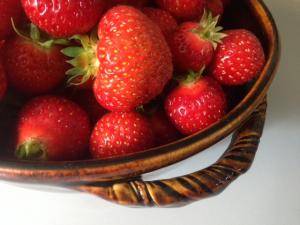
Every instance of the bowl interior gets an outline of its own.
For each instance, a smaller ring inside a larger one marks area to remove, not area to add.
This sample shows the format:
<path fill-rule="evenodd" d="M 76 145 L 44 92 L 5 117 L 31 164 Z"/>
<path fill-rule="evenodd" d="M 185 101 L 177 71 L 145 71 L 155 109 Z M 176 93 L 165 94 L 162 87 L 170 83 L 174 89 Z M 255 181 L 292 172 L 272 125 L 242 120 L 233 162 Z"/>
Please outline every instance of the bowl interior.
<path fill-rule="evenodd" d="M 231 109 L 227 116 L 216 124 L 202 132 L 182 139 L 168 145 L 152 149 L 145 152 L 120 158 L 104 160 L 85 160 L 70 162 L 31 162 L 14 160 L 12 152 L 12 147 L 14 132 L 14 122 L 17 117 L 17 104 L 15 98 L 6 106 L 0 104 L 0 176 L 6 178 L 10 178 L 13 167 L 16 177 L 28 177 L 24 171 L 30 172 L 35 171 L 54 171 L 65 174 L 64 179 L 68 179 L 71 181 L 77 181 L 79 173 L 85 170 L 80 179 L 85 179 L 89 180 L 98 179 L 107 179 L 126 176 L 134 176 L 166 166 L 193 155 L 210 146 L 226 136 L 239 126 L 254 110 L 265 95 L 274 75 L 274 71 L 277 64 L 279 54 L 278 37 L 276 27 L 271 15 L 261 0 L 234 0 L 232 5 L 226 12 L 223 18 L 222 24 L 226 29 L 245 28 L 254 32 L 259 38 L 263 44 L 267 59 L 267 64 L 258 79 L 250 84 L 242 87 L 232 88 L 230 92 L 231 100 L 230 104 Z M 35 180 L 46 179 L 50 178 L 41 174 L 29 179 Z M 55 174 L 51 177 L 55 180 L 59 180 Z"/>

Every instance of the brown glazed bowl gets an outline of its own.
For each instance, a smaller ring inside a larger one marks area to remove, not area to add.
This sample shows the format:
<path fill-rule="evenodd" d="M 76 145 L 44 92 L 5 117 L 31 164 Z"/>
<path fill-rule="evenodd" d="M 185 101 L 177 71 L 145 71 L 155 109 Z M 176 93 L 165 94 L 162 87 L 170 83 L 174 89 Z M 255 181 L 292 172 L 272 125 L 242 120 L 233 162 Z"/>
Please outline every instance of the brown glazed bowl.
<path fill-rule="evenodd" d="M 0 179 L 14 181 L 67 186 L 74 189 L 92 193 L 109 200 L 121 204 L 133 206 L 177 206 L 206 197 L 211 196 L 223 190 L 236 178 L 248 170 L 253 161 L 264 126 L 266 107 L 266 95 L 269 87 L 274 77 L 279 58 L 279 39 L 276 26 L 270 13 L 262 0 L 234 0 L 224 16 L 224 27 L 229 28 L 246 28 L 255 32 L 262 42 L 265 50 L 267 61 L 258 79 L 248 86 L 236 91 L 236 96 L 242 96 L 225 118 L 205 131 L 164 146 L 149 150 L 145 152 L 121 158 L 106 160 L 88 160 L 69 162 L 37 162 L 19 161 L 0 153 Z M 141 175 L 175 163 L 202 151 L 227 136 L 235 130 L 231 144 L 221 158 L 213 165 L 203 170 L 184 176 L 172 179 L 146 182 L 141 179 Z"/>

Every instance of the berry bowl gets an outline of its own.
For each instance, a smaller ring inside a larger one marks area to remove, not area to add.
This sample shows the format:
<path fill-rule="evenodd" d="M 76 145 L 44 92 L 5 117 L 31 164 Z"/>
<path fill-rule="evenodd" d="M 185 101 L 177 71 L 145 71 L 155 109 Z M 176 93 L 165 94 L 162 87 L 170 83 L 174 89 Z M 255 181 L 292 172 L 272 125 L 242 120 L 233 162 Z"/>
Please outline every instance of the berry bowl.
<path fill-rule="evenodd" d="M 178 206 L 217 194 L 222 191 L 234 180 L 249 169 L 254 159 L 264 127 L 267 104 L 266 99 L 267 92 L 275 75 L 280 53 L 279 39 L 276 25 L 268 9 L 262 0 L 234 0 L 224 16 L 224 25 L 228 28 L 246 28 L 254 32 L 262 43 L 266 57 L 266 64 L 257 79 L 245 87 L 236 89 L 237 96 L 243 96 L 236 99 L 236 103 L 225 117 L 217 123 L 203 131 L 169 144 L 132 155 L 117 158 L 102 160 L 83 160 L 79 161 L 43 162 L 16 160 L 3 153 L 0 154 L 0 178 L 7 181 L 64 186 L 80 191 L 84 191 L 123 205 L 136 206 Z M 184 176 L 171 179 L 152 181 L 143 181 L 141 175 L 171 165 L 194 155 L 206 149 L 234 132 L 232 142 L 223 155 L 212 165 L 203 170 Z M 2 118 L 8 114 L 7 110 L 1 109 L 0 114 Z M 1 119 L 1 131 L 5 129 L 5 121 Z"/>

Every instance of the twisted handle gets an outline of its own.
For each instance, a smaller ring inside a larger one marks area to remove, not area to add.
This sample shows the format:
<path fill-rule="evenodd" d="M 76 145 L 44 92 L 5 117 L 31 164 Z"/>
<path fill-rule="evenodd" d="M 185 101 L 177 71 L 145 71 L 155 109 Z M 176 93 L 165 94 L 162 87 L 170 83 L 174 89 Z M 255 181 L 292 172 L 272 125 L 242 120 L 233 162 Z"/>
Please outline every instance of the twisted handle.
<path fill-rule="evenodd" d="M 226 151 L 216 163 L 204 169 L 194 173 L 171 179 L 152 181 L 143 181 L 140 177 L 133 180 L 108 183 L 97 183 L 79 186 L 77 189 L 94 194 L 105 199 L 124 205 L 135 206 L 177 206 L 182 205 L 217 194 L 224 190 L 229 184 L 242 174 L 246 172 L 251 166 L 258 148 L 260 139 L 263 131 L 267 105 L 265 100 L 250 117 L 248 121 L 235 132 L 230 145 Z"/>

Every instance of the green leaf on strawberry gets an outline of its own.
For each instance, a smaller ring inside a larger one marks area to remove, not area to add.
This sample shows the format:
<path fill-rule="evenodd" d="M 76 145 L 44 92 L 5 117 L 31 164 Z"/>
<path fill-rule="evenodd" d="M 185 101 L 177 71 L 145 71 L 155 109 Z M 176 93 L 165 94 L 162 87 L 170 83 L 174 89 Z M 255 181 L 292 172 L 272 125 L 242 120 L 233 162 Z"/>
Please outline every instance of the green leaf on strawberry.
<path fill-rule="evenodd" d="M 212 12 L 205 10 L 204 9 L 204 13 L 201 20 L 200 19 L 199 27 L 193 30 L 193 32 L 199 35 L 202 39 L 210 41 L 215 49 L 217 48 L 218 43 L 221 43 L 223 38 L 227 36 L 225 33 L 221 33 L 224 27 L 218 26 L 218 24 L 220 16 L 213 17 L 213 16 Z"/>
<path fill-rule="evenodd" d="M 81 46 L 73 46 L 62 49 L 62 53 L 67 56 L 73 58 L 73 59 L 66 61 L 74 67 L 70 69 L 65 73 L 69 76 L 68 80 L 68 84 L 73 85 L 80 85 L 84 83 L 90 79 L 95 77 L 97 73 L 99 66 L 99 62 L 96 56 L 97 41 L 98 41 L 97 37 L 92 32 L 91 36 L 85 35 L 76 35 L 70 38 L 70 42 L 72 40 L 78 41 Z M 78 81 L 77 77 L 83 77 Z"/>
<path fill-rule="evenodd" d="M 13 29 L 17 35 L 28 41 L 33 42 L 39 45 L 44 48 L 50 49 L 53 45 L 59 45 L 66 46 L 70 44 L 70 42 L 66 39 L 55 39 L 51 38 L 46 34 L 42 34 L 37 26 L 31 23 L 30 25 L 29 34 L 28 36 L 26 33 L 27 32 L 22 32 L 17 28 L 13 19 L 11 19 L 11 21 Z"/>

